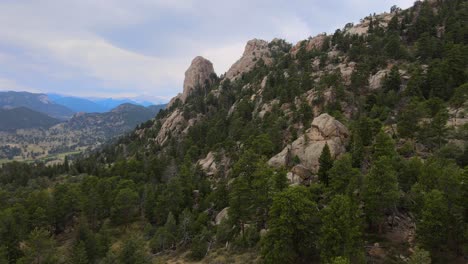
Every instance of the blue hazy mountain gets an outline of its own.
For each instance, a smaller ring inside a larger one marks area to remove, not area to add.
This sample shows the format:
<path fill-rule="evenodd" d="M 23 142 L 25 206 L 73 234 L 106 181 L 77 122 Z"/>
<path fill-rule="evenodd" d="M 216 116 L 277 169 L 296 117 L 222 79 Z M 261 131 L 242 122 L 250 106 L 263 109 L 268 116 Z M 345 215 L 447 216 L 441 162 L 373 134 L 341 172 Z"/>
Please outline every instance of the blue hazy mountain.
<path fill-rule="evenodd" d="M 95 112 L 100 113 L 107 112 L 123 104 L 129 104 L 138 105 L 146 107 L 149 106 L 154 105 L 154 103 L 147 101 L 138 102 L 130 99 L 98 98 L 94 98 L 90 99 L 86 98 L 72 96 L 68 96 L 56 94 L 48 94 L 49 98 L 56 103 L 63 105 L 71 109 L 76 112 L 82 112 L 91 113 Z"/>
<path fill-rule="evenodd" d="M 59 104 L 53 101 L 45 94 L 38 93 L 20 92 L 9 91 L 5 92 L 0 92 L 0 109 L 11 109 L 19 107 L 26 107 L 30 109 L 47 115 L 55 118 L 62 119 L 62 120 L 71 118 L 75 112 L 71 109 L 61 104 Z"/>
<path fill-rule="evenodd" d="M 59 104 L 63 105 L 71 109 L 76 112 L 88 112 L 86 113 L 96 112 L 100 113 L 108 111 L 109 109 L 99 104 L 88 99 L 76 97 L 67 96 L 63 96 L 55 94 L 48 94 L 49 98 L 56 103 Z"/>

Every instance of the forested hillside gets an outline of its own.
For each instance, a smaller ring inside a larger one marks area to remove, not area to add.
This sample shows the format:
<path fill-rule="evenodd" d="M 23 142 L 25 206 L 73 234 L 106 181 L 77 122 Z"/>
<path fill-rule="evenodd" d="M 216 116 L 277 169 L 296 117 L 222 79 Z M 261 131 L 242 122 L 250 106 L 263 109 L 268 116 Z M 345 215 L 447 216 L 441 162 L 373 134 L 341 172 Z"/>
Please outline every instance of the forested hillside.
<path fill-rule="evenodd" d="M 255 39 L 248 42 L 243 55 L 224 75 L 215 75 L 212 63 L 201 57 L 195 58 L 185 75 L 184 91 L 152 120 L 139 125 L 134 131 L 114 144 L 70 162 L 66 159 L 63 165 L 47 166 L 40 164 L 6 163 L 0 173 L 0 263 L 231 263 L 465 263 L 468 256 L 468 120 L 466 116 L 468 93 L 468 0 L 432 0 L 417 3 L 406 11 L 393 6 L 389 13 L 367 16 L 358 25 L 349 24 L 331 35 L 321 34 L 293 45 L 277 38 L 269 42 Z"/>

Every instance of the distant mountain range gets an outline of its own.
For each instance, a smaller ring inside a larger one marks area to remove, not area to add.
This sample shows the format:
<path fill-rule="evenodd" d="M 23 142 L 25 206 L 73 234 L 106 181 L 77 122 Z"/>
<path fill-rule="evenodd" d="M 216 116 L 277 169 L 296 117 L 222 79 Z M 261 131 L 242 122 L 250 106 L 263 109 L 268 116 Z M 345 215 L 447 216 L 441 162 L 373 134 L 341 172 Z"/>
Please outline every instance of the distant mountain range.
<path fill-rule="evenodd" d="M 61 104 L 59 104 L 53 101 L 45 94 L 41 94 L 25 92 L 17 92 L 9 91 L 7 92 L 0 92 L 0 109 L 11 109 L 19 107 L 25 107 L 30 109 L 47 115 L 51 117 L 59 119 L 64 120 L 71 118 L 75 112 L 69 108 Z"/>
<path fill-rule="evenodd" d="M 138 101 L 130 99 L 98 98 L 85 98 L 81 97 L 67 96 L 56 94 L 47 94 L 50 100 L 54 102 L 65 106 L 71 109 L 76 112 L 85 112 L 90 113 L 94 112 L 98 113 L 107 112 L 118 106 L 122 104 L 130 103 L 131 104 L 144 106 L 146 107 L 155 104 L 148 101 Z"/>
<path fill-rule="evenodd" d="M 45 159 L 51 161 L 63 158 L 63 154 L 70 154 L 80 152 L 87 149 L 93 149 L 102 144 L 133 129 L 139 124 L 151 119 L 162 109 L 167 105 L 152 105 L 144 106 L 129 99 L 104 99 L 95 101 L 83 98 L 22 92 L 0 92 L 0 146 L 8 146 L 6 150 L 13 148 L 17 151 L 13 154 L 0 148 L 0 159 L 5 158 L 20 160 Z"/>

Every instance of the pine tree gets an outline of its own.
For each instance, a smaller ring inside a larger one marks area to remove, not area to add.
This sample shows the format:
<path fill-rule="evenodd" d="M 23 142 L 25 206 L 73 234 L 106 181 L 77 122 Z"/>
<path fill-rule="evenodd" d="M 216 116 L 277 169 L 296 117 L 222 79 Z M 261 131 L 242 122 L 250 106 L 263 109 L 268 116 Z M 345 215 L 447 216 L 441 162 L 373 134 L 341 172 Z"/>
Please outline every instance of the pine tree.
<path fill-rule="evenodd" d="M 36 229 L 31 232 L 22 249 L 24 256 L 19 259 L 17 263 L 23 264 L 36 263 L 57 263 L 56 248 L 55 242 L 47 230 L 43 229 Z"/>
<path fill-rule="evenodd" d="M 392 158 L 396 156 L 397 154 L 395 148 L 395 144 L 392 138 L 386 133 L 382 130 L 376 135 L 375 141 L 372 147 L 373 147 L 373 151 L 372 156 L 373 160 L 377 161 L 378 160 L 382 157 L 387 157 Z"/>
<path fill-rule="evenodd" d="M 401 82 L 401 77 L 399 73 L 399 69 L 397 65 L 393 66 L 385 80 L 383 86 L 385 91 L 398 91 L 400 90 Z"/>
<path fill-rule="evenodd" d="M 318 216 L 317 204 L 310 199 L 310 192 L 302 186 L 288 188 L 274 197 L 272 206 L 270 212 L 270 216 L 268 225 L 269 229 L 268 233 L 262 238 L 262 247 L 261 251 L 265 263 L 294 263 L 300 260 L 307 261 L 315 254 L 316 243 L 318 232 L 317 228 Z"/>
<path fill-rule="evenodd" d="M 118 263 L 127 264 L 147 264 L 151 263 L 150 259 L 146 251 L 145 252 L 144 242 L 139 238 L 131 236 L 124 241 L 121 249 L 117 257 Z"/>
<path fill-rule="evenodd" d="M 333 166 L 333 162 L 328 144 L 325 144 L 325 145 L 319 158 L 319 169 L 318 174 L 319 180 L 327 186 L 328 186 L 329 182 L 329 171 L 332 167 Z"/>
<path fill-rule="evenodd" d="M 177 224 L 174 216 L 171 211 L 168 216 L 165 224 L 164 227 L 169 235 L 169 248 L 170 248 L 174 247 L 176 243 L 177 233 Z"/>
<path fill-rule="evenodd" d="M 424 202 L 416 232 L 418 240 L 424 245 L 424 247 L 432 251 L 436 251 L 442 248 L 444 248 L 448 241 L 449 223 L 449 216 L 448 203 L 442 192 L 437 190 L 433 190 L 424 196 Z"/>
<path fill-rule="evenodd" d="M 320 231 L 319 243 L 320 253 L 322 263 L 327 263 L 332 261 L 334 257 L 341 256 L 351 260 L 355 263 L 362 262 L 364 257 L 362 235 L 362 223 L 360 218 L 362 213 L 358 206 L 348 197 L 343 195 L 336 195 L 331 201 L 321 212 L 321 219 L 322 223 Z"/>
<path fill-rule="evenodd" d="M 70 264 L 88 264 L 89 262 L 87 255 L 86 249 L 85 245 L 83 241 L 80 241 L 74 245 L 72 249 L 71 255 L 69 261 Z"/>
<path fill-rule="evenodd" d="M 360 185 L 360 179 L 361 175 L 359 169 L 353 168 L 352 159 L 349 154 L 344 154 L 341 158 L 336 160 L 333 164 L 333 167 L 329 171 L 329 188 L 332 194 L 344 194 L 351 195 L 355 191 L 359 189 Z"/>
<path fill-rule="evenodd" d="M 368 219 L 370 224 L 378 224 L 379 229 L 379 233 L 381 233 L 384 219 L 385 219 L 385 212 L 394 210 L 398 201 L 399 197 L 398 181 L 397 178 L 396 173 L 392 165 L 392 160 L 388 157 L 384 156 L 374 162 L 369 173 L 364 178 L 364 185 L 363 200 L 365 204 L 364 210 Z"/>

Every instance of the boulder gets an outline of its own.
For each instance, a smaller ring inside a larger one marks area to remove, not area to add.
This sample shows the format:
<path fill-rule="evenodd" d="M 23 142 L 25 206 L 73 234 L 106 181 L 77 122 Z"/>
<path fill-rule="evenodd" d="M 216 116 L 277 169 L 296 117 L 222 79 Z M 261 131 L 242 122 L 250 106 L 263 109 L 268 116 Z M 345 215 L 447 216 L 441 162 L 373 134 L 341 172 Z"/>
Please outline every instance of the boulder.
<path fill-rule="evenodd" d="M 185 77 L 183 87 L 183 92 L 180 97 L 181 101 L 185 102 L 188 96 L 193 93 L 197 89 L 203 89 L 208 81 L 209 84 L 212 80 L 211 75 L 215 73 L 212 63 L 208 60 L 200 56 L 196 56 L 192 61 L 190 66 L 185 73 Z"/>
<path fill-rule="evenodd" d="M 319 158 L 322 152 L 323 147 L 328 143 L 332 157 L 336 158 L 336 157 L 345 152 L 345 146 L 349 139 L 350 134 L 348 129 L 340 122 L 331 116 L 325 113 L 315 118 L 312 122 L 312 126 L 301 136 L 268 161 L 268 165 L 276 167 L 288 166 L 292 157 L 297 156 L 304 167 L 314 174 L 318 172 L 319 164 Z M 298 167 L 295 171 L 299 171 Z"/>
<path fill-rule="evenodd" d="M 226 207 L 223 209 L 216 215 L 215 220 L 215 224 L 218 225 L 224 220 L 228 220 L 229 219 L 228 212 L 229 207 Z"/>

